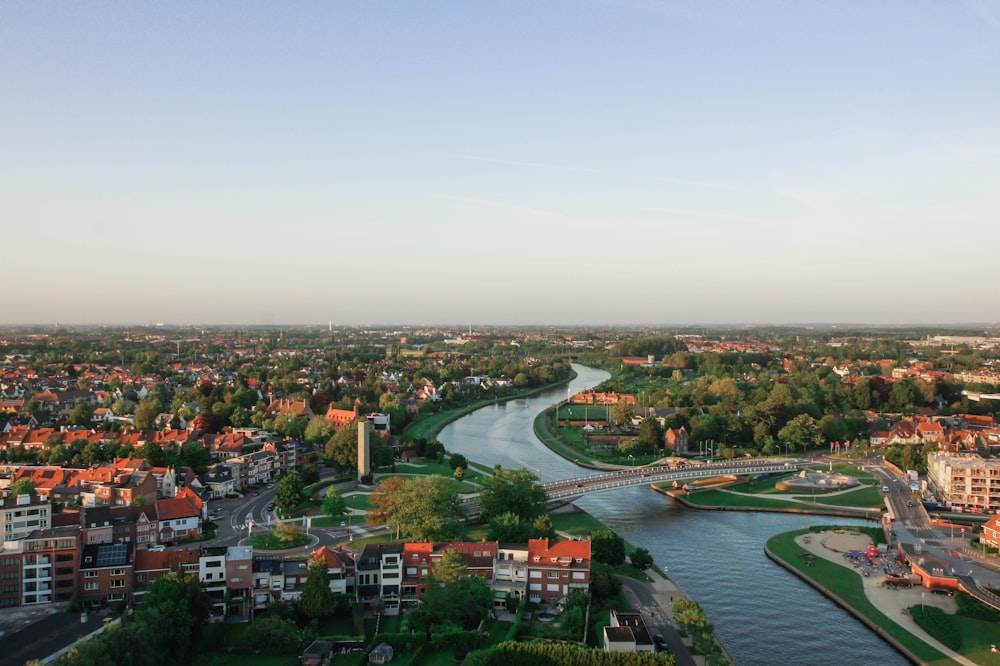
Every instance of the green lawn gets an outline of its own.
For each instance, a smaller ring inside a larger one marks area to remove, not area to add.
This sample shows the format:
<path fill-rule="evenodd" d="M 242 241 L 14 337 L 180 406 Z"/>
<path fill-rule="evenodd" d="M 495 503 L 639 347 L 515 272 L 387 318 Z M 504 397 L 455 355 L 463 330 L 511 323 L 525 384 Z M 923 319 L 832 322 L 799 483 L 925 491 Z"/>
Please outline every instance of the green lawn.
<path fill-rule="evenodd" d="M 281 540 L 272 532 L 254 535 L 245 541 L 245 544 L 261 550 L 281 550 L 300 547 L 305 545 L 309 541 L 309 537 L 303 533 L 296 534 L 294 540 Z"/>
<path fill-rule="evenodd" d="M 803 555 L 807 552 L 794 542 L 795 537 L 806 532 L 805 529 L 776 535 L 767 542 L 767 547 L 773 554 L 804 575 L 819 583 L 853 608 L 861 613 L 919 657 L 923 663 L 934 666 L 952 664 L 951 660 L 897 624 L 872 605 L 865 595 L 861 578 L 854 570 L 820 558 L 812 559 L 813 565 L 807 567 Z"/>
<path fill-rule="evenodd" d="M 803 508 L 799 503 L 768 498 L 761 496 L 754 496 L 738 495 L 715 490 L 703 490 L 684 496 L 685 500 L 692 504 L 703 506 L 741 507 L 752 508 L 773 508 L 786 509 Z"/>
<path fill-rule="evenodd" d="M 349 508 L 362 511 L 368 511 L 371 507 L 369 501 L 369 495 L 365 493 L 356 493 L 354 494 L 346 495 L 343 497 L 345 505 Z"/>
<path fill-rule="evenodd" d="M 851 492 L 832 496 L 816 496 L 811 498 L 810 501 L 820 504 L 846 506 L 859 508 L 878 509 L 884 506 L 884 499 L 879 489 L 871 486 L 865 486 Z"/>

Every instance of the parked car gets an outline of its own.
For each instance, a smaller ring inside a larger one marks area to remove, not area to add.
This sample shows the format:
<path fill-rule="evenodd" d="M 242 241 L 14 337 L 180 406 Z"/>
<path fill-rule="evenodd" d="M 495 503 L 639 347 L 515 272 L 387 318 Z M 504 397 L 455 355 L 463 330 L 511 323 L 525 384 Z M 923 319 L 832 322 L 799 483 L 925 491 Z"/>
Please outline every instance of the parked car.
<path fill-rule="evenodd" d="M 269 512 L 273 511 L 274 510 L 276 505 L 273 502 L 268 505 L 266 510 Z"/>

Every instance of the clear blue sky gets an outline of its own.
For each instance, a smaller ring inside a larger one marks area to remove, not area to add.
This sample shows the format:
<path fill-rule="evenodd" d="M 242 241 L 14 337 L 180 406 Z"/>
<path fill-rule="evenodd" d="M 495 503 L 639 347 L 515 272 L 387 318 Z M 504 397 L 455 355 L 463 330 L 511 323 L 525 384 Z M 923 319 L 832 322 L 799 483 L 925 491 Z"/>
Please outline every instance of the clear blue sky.
<path fill-rule="evenodd" d="M 1000 238 L 1000 0 L 722 1 L 586 0 L 503 2 L 6 2 L 0 4 L 0 240 L 6 289 L 0 323 L 530 323 L 575 324 L 791 322 L 915 323 L 1000 322 L 996 267 Z"/>

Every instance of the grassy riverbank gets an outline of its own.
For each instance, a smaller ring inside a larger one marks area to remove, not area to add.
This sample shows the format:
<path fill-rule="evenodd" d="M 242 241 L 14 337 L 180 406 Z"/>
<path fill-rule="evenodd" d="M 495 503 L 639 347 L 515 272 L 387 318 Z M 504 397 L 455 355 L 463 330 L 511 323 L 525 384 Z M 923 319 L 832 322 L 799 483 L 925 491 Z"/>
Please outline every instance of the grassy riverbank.
<path fill-rule="evenodd" d="M 795 542 L 795 538 L 809 530 L 798 530 L 777 535 L 767 541 L 766 548 L 768 556 L 809 583 L 864 622 L 883 638 L 901 647 L 919 662 L 933 666 L 943 666 L 954 663 L 951 659 L 902 627 L 876 608 L 866 596 L 860 576 L 853 569 L 818 558 L 807 558 L 808 553 Z"/>

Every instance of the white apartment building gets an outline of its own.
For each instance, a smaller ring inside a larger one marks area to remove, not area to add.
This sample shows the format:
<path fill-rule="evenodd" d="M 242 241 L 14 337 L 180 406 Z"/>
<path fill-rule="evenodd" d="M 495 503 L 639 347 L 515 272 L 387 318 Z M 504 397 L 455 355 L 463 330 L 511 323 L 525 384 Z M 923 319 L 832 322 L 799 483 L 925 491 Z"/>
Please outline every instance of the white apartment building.
<path fill-rule="evenodd" d="M 933 452 L 928 454 L 928 478 L 943 498 L 953 509 L 982 513 L 1000 513 L 1000 461 L 985 459 L 976 454 L 964 454 Z"/>

